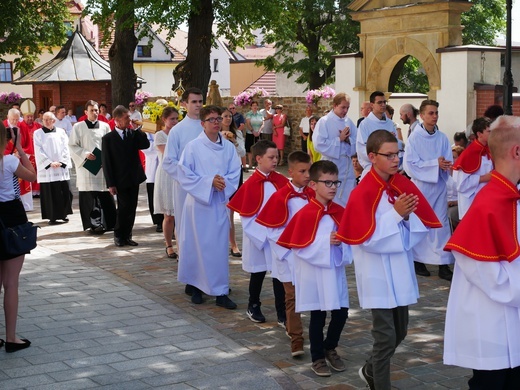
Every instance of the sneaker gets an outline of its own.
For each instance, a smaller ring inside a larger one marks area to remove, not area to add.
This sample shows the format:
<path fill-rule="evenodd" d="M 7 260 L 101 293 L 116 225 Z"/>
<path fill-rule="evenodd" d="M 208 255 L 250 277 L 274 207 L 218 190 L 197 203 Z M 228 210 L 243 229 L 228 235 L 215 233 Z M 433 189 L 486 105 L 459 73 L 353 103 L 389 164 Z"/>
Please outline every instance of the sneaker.
<path fill-rule="evenodd" d="M 291 352 L 292 357 L 297 357 L 301 356 L 305 354 L 303 347 L 300 349 L 298 349 Z"/>
<path fill-rule="evenodd" d="M 418 275 L 427 277 L 431 275 L 424 263 L 416 262 L 414 261 L 414 262 L 415 273 Z"/>
<path fill-rule="evenodd" d="M 327 377 L 331 376 L 331 372 L 325 360 L 326 359 L 319 359 L 312 363 L 311 368 L 313 372 L 317 375 L 321 377 Z"/>
<path fill-rule="evenodd" d="M 231 310 L 236 309 L 237 305 L 226 295 L 221 295 L 223 296 L 217 296 L 216 299 L 216 304 L 217 306 L 226 308 Z"/>
<path fill-rule="evenodd" d="M 453 272 L 451 270 L 448 265 L 439 265 L 439 269 L 438 274 L 439 278 L 449 281 L 451 281 L 453 276 Z"/>
<path fill-rule="evenodd" d="M 197 304 L 201 304 L 203 303 L 202 292 L 198 288 L 194 287 L 193 288 L 193 292 L 191 298 L 192 303 Z"/>
<path fill-rule="evenodd" d="M 334 370 L 339 372 L 343 371 L 347 368 L 346 367 L 344 363 L 337 353 L 335 349 L 331 349 L 333 350 L 326 350 L 325 353 L 325 357 L 326 359 Z"/>
<path fill-rule="evenodd" d="M 298 340 L 299 341 L 291 342 L 291 353 L 292 357 L 297 357 L 301 356 L 305 354 L 302 341 Z"/>
<path fill-rule="evenodd" d="M 286 319 L 284 318 L 278 318 L 278 322 L 277 320 L 278 326 L 279 326 L 283 328 L 284 329 L 286 329 Z"/>
<path fill-rule="evenodd" d="M 358 372 L 359 375 L 361 379 L 365 382 L 367 386 L 370 390 L 375 390 L 374 378 L 367 373 L 366 368 L 366 364 L 360 368 Z"/>
<path fill-rule="evenodd" d="M 260 309 L 260 304 L 252 304 L 254 305 L 249 305 L 247 310 L 246 313 L 250 320 L 257 323 L 264 323 L 266 320 Z"/>

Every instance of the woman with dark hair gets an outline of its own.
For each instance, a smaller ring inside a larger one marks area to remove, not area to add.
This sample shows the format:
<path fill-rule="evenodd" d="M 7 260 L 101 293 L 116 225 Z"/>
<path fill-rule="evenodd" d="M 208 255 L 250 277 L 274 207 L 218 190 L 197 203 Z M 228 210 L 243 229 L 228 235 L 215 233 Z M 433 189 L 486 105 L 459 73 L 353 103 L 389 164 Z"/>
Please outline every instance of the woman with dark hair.
<path fill-rule="evenodd" d="M 155 134 L 155 147 L 157 148 L 159 161 L 156 173 L 153 205 L 155 213 L 164 215 L 162 227 L 166 247 L 165 251 L 168 258 L 177 259 L 178 256 L 173 247 L 173 236 L 175 224 L 174 213 L 173 180 L 171 176 L 163 169 L 164 152 L 170 130 L 178 123 L 179 114 L 176 108 L 168 106 L 163 109 L 161 118 L 165 125 L 164 129 Z"/>
<path fill-rule="evenodd" d="M 263 123 L 264 119 L 263 114 L 258 111 L 258 101 L 252 101 L 250 105 L 251 111 L 246 114 L 246 133 L 245 146 L 249 167 L 252 168 L 254 162 L 252 159 L 251 146 L 257 142 L 260 136 L 261 131 L 263 127 Z"/>
<path fill-rule="evenodd" d="M 15 188 L 18 178 L 31 182 L 36 180 L 36 172 L 27 155 L 20 144 L 21 137 L 10 128 L 8 134 L 2 123 L 0 123 L 0 167 L 0 219 L 5 227 L 14 227 L 27 222 L 27 216 L 22 203 Z M 3 290 L 4 296 L 3 304 L 5 319 L 6 341 L 5 340 L 6 352 L 14 352 L 29 347 L 31 343 L 25 339 L 16 338 L 16 325 L 18 313 L 18 297 L 19 275 L 21 271 L 26 253 L 21 253 L 14 255 L 9 255 L 0 241 L 0 291 Z M 4 155 L 8 138 L 14 140 L 16 155 L 12 154 Z M 0 340 L 0 346 L 4 345 L 4 340 Z"/>

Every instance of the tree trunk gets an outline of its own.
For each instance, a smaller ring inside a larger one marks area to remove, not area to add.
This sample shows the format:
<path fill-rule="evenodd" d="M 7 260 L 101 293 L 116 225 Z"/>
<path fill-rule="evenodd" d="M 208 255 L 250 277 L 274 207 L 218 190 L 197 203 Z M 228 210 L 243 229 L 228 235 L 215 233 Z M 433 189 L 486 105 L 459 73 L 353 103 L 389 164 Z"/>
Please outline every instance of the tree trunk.
<path fill-rule="evenodd" d="M 185 89 L 192 87 L 200 88 L 203 92 L 203 97 L 205 102 L 211 74 L 210 61 L 210 55 L 213 39 L 212 26 L 214 18 L 212 0 L 193 1 L 198 4 L 197 9 L 193 9 L 193 5 L 189 16 L 188 23 L 189 30 L 188 35 L 187 55 L 186 59 L 177 66 L 173 72 L 175 82 L 173 88 L 174 90 L 179 84 L 180 79 L 182 79 L 182 84 Z"/>
<path fill-rule="evenodd" d="M 135 93 L 137 89 L 137 76 L 134 71 L 133 62 L 134 53 L 138 42 L 134 32 L 134 13 L 133 0 L 123 0 L 126 4 L 123 8 L 129 11 L 121 14 L 116 13 L 115 26 L 115 34 L 113 43 L 109 51 L 109 59 L 111 71 L 112 91 L 112 105 L 114 108 L 118 105 L 123 105 L 127 108 L 130 101 L 134 101 Z"/>

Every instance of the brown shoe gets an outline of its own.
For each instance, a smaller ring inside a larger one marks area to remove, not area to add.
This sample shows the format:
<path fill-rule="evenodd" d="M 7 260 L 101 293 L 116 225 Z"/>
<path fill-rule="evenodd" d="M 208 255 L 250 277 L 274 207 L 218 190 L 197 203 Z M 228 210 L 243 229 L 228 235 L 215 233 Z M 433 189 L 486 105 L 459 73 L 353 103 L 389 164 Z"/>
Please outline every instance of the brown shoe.
<path fill-rule="evenodd" d="M 299 341 L 293 342 L 291 344 L 291 353 L 292 357 L 297 357 L 301 356 L 305 354 L 303 344 L 304 343 L 298 340 Z"/>
<path fill-rule="evenodd" d="M 328 361 L 330 365 L 334 370 L 339 372 L 343 371 L 347 368 L 346 367 L 344 363 L 337 353 L 335 349 L 331 350 L 326 350 L 325 353 L 326 360 Z"/>
<path fill-rule="evenodd" d="M 331 372 L 325 360 L 326 359 L 319 359 L 312 363 L 311 370 L 317 375 L 321 377 L 327 377 L 331 376 Z"/>

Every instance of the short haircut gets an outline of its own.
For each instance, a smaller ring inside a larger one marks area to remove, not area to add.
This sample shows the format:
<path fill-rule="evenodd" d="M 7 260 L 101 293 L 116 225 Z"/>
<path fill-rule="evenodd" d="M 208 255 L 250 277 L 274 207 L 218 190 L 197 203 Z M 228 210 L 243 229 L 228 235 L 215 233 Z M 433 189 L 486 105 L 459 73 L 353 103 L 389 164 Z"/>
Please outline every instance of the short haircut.
<path fill-rule="evenodd" d="M 55 110 L 58 111 L 61 109 L 65 109 L 65 106 L 63 105 L 57 105 Z"/>
<path fill-rule="evenodd" d="M 345 93 L 341 92 L 341 93 L 336 94 L 333 99 L 333 105 L 336 106 L 340 105 L 342 101 L 350 102 L 351 99 L 349 95 Z"/>
<path fill-rule="evenodd" d="M 168 118 L 174 112 L 178 114 L 178 112 L 177 108 L 170 106 L 168 106 L 164 108 L 161 115 L 161 118 L 164 119 Z"/>
<path fill-rule="evenodd" d="M 222 109 L 218 106 L 213 105 L 209 105 L 201 108 L 200 113 L 200 118 L 201 120 L 205 120 L 211 113 L 216 113 L 219 115 L 223 114 L 222 113 Z"/>
<path fill-rule="evenodd" d="M 117 105 L 113 111 L 113 117 L 116 118 L 120 118 L 125 114 L 129 112 L 128 108 L 122 105 Z"/>
<path fill-rule="evenodd" d="M 420 111 L 411 104 L 407 103 L 408 104 L 404 104 L 401 108 L 402 111 L 407 114 L 412 115 L 416 118 Z"/>
<path fill-rule="evenodd" d="M 357 153 L 353 153 L 355 154 L 352 154 L 351 159 L 355 158 L 359 158 L 358 157 Z"/>
<path fill-rule="evenodd" d="M 456 132 L 453 138 L 455 142 L 457 142 L 464 141 L 466 145 L 468 141 L 466 136 L 465 132 Z"/>
<path fill-rule="evenodd" d="M 397 139 L 393 134 L 386 130 L 377 130 L 370 134 L 367 140 L 366 147 L 367 154 L 372 153 L 377 153 L 380 149 L 384 143 L 398 143 Z"/>
<path fill-rule="evenodd" d="M 390 114 L 388 115 L 393 116 L 395 111 L 393 107 L 391 105 L 387 104 L 386 107 L 386 111 Z"/>
<path fill-rule="evenodd" d="M 99 103 L 99 108 L 104 107 L 106 109 L 107 109 L 107 105 L 103 103 L 101 103 L 100 105 Z M 58 106 L 57 109 L 59 108 Z"/>
<path fill-rule="evenodd" d="M 251 147 L 252 156 L 255 161 L 257 156 L 261 157 L 267 153 L 267 150 L 272 148 L 277 149 L 277 148 L 276 144 L 272 141 L 266 140 L 261 140 L 257 142 Z"/>
<path fill-rule="evenodd" d="M 187 89 L 183 92 L 181 100 L 185 102 L 188 102 L 189 96 L 190 94 L 201 95 L 202 97 L 203 93 L 202 90 L 198 88 L 194 87 L 192 87 Z"/>
<path fill-rule="evenodd" d="M 372 93 L 371 94 L 369 99 L 370 103 L 375 103 L 376 96 L 377 97 L 385 97 L 385 94 L 383 92 L 379 91 L 375 91 Z"/>
<path fill-rule="evenodd" d="M 98 103 L 96 101 L 92 100 L 88 100 L 85 105 L 85 110 L 88 110 L 88 107 L 91 106 L 97 106 L 99 107 Z"/>
<path fill-rule="evenodd" d="M 253 100 L 252 102 L 251 100 L 250 106 L 254 105 L 252 104 L 257 104 L 258 106 L 258 101 Z"/>
<path fill-rule="evenodd" d="M 319 160 L 321 161 L 314 162 L 311 166 L 309 172 L 310 180 L 317 182 L 323 174 L 339 174 L 338 168 L 334 162 L 327 160 Z"/>
<path fill-rule="evenodd" d="M 502 107 L 499 105 L 491 105 L 485 110 L 484 115 L 486 117 L 490 119 L 493 121 L 500 116 L 504 115 L 504 111 Z"/>
<path fill-rule="evenodd" d="M 478 132 L 482 133 L 490 126 L 492 122 L 490 118 L 486 117 L 482 117 L 474 120 L 472 126 L 472 131 L 476 137 Z"/>
<path fill-rule="evenodd" d="M 419 109 L 420 113 L 424 113 L 426 106 L 431 105 L 432 105 L 438 108 L 439 107 L 439 103 L 437 101 L 428 99 L 423 101 L 422 101 Z"/>
<path fill-rule="evenodd" d="M 19 110 L 15 108 L 10 108 L 12 109 L 9 109 L 7 117 L 9 117 L 7 118 L 17 116 L 20 117 L 21 115 L 21 114 Z"/>
<path fill-rule="evenodd" d="M 287 159 L 289 166 L 299 163 L 310 163 L 311 161 L 310 155 L 302 151 L 298 150 L 289 154 Z"/>
<path fill-rule="evenodd" d="M 500 116 L 491 124 L 491 133 L 488 140 L 488 144 L 490 148 L 491 154 L 494 160 L 499 159 L 504 159 L 512 145 L 517 143 L 520 144 L 520 118 L 512 116 Z"/>

